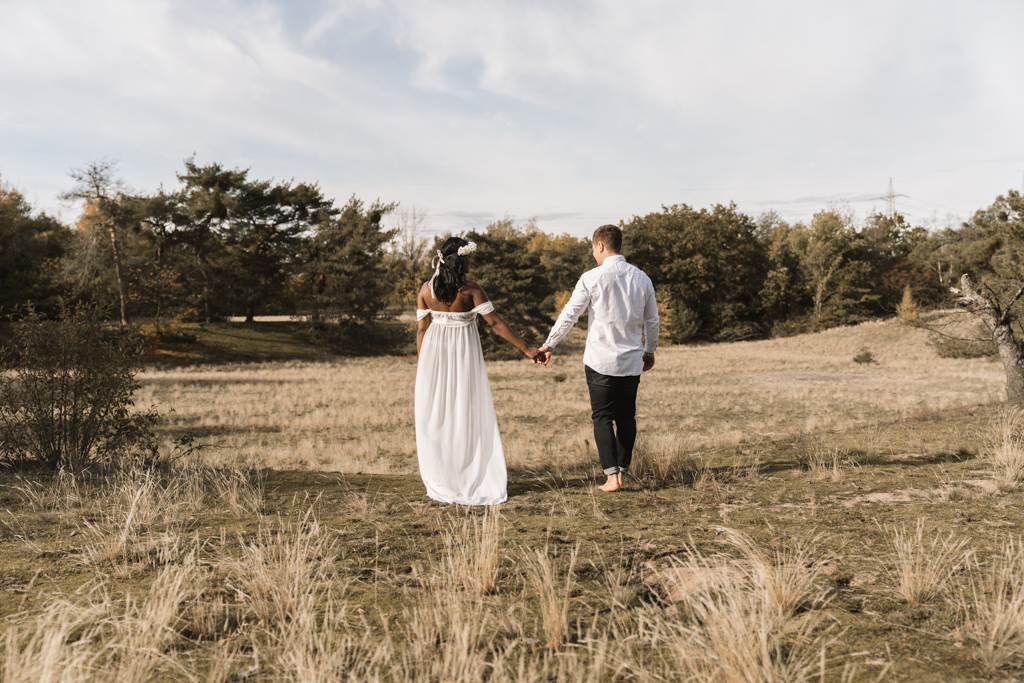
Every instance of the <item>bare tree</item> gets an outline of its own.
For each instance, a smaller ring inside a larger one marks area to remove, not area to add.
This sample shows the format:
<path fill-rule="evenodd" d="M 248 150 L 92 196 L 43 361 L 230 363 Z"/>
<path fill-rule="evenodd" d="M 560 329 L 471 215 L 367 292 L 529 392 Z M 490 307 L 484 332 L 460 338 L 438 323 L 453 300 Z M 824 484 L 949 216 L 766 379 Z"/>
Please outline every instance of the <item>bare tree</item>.
<path fill-rule="evenodd" d="M 396 231 L 391 247 L 395 280 L 402 295 L 406 295 L 417 291 L 426 270 L 428 241 L 425 235 L 429 224 L 429 216 L 424 208 L 413 206 L 408 208 L 403 207 L 394 215 L 393 226 Z"/>
<path fill-rule="evenodd" d="M 83 221 L 91 222 L 108 235 L 113 258 L 120 305 L 121 325 L 128 325 L 127 309 L 128 291 L 121 258 L 120 234 L 131 220 L 132 211 L 126 187 L 122 179 L 116 177 L 116 161 L 104 159 L 98 162 L 91 162 L 83 168 L 74 168 L 68 173 L 75 182 L 73 189 L 60 193 L 61 201 L 83 202 Z"/>
<path fill-rule="evenodd" d="M 951 276 L 956 272 L 960 272 L 959 287 L 950 287 L 957 311 L 980 321 L 974 334 L 967 332 L 960 316 L 951 315 L 949 311 L 938 311 L 927 320 L 913 320 L 911 315 L 901 321 L 924 328 L 951 341 L 993 343 L 1004 367 L 1008 404 L 1024 404 L 1024 352 L 1015 337 L 1013 324 L 1021 331 L 1020 303 L 1024 293 L 1024 195 L 1011 189 L 1006 195 L 998 196 L 991 206 L 979 210 L 953 234 L 947 235 L 948 240 L 936 254 L 936 258 L 943 259 L 949 264 L 948 269 L 940 265 L 937 269 L 941 276 Z"/>
<path fill-rule="evenodd" d="M 995 344 L 1004 368 L 1007 380 L 1007 402 L 1013 404 L 1024 404 L 1024 355 L 1015 339 L 1011 324 L 1011 311 L 1024 293 L 1024 285 L 1017 289 L 1004 306 L 1000 306 L 998 294 L 983 281 L 976 287 L 968 274 L 963 274 L 960 280 L 961 288 L 950 288 L 957 297 L 957 308 L 978 316 L 991 333 L 991 339 Z"/>

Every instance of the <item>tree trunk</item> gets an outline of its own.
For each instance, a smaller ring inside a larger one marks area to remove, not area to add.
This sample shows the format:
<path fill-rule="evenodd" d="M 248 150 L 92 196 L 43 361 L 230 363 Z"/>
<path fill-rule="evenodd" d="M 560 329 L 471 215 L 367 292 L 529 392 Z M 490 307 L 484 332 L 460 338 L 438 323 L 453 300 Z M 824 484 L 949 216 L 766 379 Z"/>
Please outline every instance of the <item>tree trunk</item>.
<path fill-rule="evenodd" d="M 1006 387 L 1008 404 L 1024 404 L 1024 356 L 1014 337 L 1010 322 L 1009 310 L 1024 292 L 1024 287 L 1018 290 L 1005 309 L 1001 309 L 993 297 L 977 291 L 968 275 L 964 274 L 961 278 L 961 291 L 953 290 L 959 294 L 958 305 L 962 308 L 978 315 L 992 334 L 992 338 L 995 343 L 1005 371 L 1007 383 Z"/>
<path fill-rule="evenodd" d="M 252 286 L 251 282 L 245 289 L 245 323 L 254 323 L 254 319 L 255 313 L 260 301 L 260 288 Z"/>
<path fill-rule="evenodd" d="M 156 324 L 158 331 L 161 323 L 163 291 L 164 287 L 163 283 L 162 262 L 162 247 L 163 245 L 162 238 L 158 237 L 156 252 L 156 271 L 157 275 L 156 292 L 156 309 L 155 314 Z"/>
<path fill-rule="evenodd" d="M 126 286 L 123 275 L 121 257 L 115 227 L 113 222 L 108 222 L 108 226 L 115 266 L 115 270 L 119 293 L 120 303 L 121 324 L 124 326 L 128 325 L 128 320 L 126 310 L 127 295 Z"/>
<path fill-rule="evenodd" d="M 202 299 L 204 307 L 205 322 L 209 324 L 212 320 L 210 298 L 210 277 L 204 251 L 201 247 L 196 247 L 195 252 L 201 275 L 203 280 Z"/>

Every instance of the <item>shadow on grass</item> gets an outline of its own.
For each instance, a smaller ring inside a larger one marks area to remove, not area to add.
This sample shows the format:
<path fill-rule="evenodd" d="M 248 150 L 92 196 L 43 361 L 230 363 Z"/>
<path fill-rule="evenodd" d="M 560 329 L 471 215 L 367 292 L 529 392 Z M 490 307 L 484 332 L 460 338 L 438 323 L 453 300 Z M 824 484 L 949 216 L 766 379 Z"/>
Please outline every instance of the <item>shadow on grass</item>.
<path fill-rule="evenodd" d="M 227 322 L 201 323 L 176 323 L 165 330 L 150 332 L 149 362 L 159 366 L 174 366 L 236 362 L 307 361 L 320 361 L 343 357 L 364 357 L 415 354 L 415 333 L 405 321 L 389 320 L 367 327 L 346 329 L 332 328 L 314 331 L 307 323 L 296 321 L 239 323 Z"/>

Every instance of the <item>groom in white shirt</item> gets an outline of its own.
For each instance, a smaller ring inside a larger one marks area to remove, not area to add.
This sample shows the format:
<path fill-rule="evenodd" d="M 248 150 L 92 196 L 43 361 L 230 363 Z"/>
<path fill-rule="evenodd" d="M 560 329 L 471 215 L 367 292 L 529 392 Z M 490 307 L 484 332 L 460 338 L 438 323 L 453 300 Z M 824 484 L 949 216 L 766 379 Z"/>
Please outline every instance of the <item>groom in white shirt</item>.
<path fill-rule="evenodd" d="M 547 365 L 554 347 L 562 340 L 585 310 L 589 310 L 588 329 L 584 361 L 591 402 L 595 441 L 603 470 L 608 480 L 599 488 L 604 491 L 617 491 L 622 487 L 624 473 L 628 471 L 636 437 L 636 400 L 641 372 L 653 369 L 659 331 L 659 319 L 652 281 L 643 271 L 627 263 L 621 254 L 622 232 L 616 225 L 604 225 L 593 234 L 593 255 L 599 266 L 581 276 L 570 299 L 559 315 L 536 361 Z"/>

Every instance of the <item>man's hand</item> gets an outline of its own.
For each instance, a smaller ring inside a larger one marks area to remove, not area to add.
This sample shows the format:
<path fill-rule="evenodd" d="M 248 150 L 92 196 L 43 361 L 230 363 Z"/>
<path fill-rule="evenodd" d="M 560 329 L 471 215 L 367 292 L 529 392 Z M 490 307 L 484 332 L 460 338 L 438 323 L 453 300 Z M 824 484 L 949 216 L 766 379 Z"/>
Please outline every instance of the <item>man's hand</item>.
<path fill-rule="evenodd" d="M 642 372 L 645 372 L 653 368 L 655 364 L 655 358 L 654 354 L 643 353 L 642 357 L 643 363 Z"/>
<path fill-rule="evenodd" d="M 541 364 L 547 367 L 552 355 L 552 351 L 545 343 L 539 350 L 537 355 L 534 359 L 534 364 Z"/>

